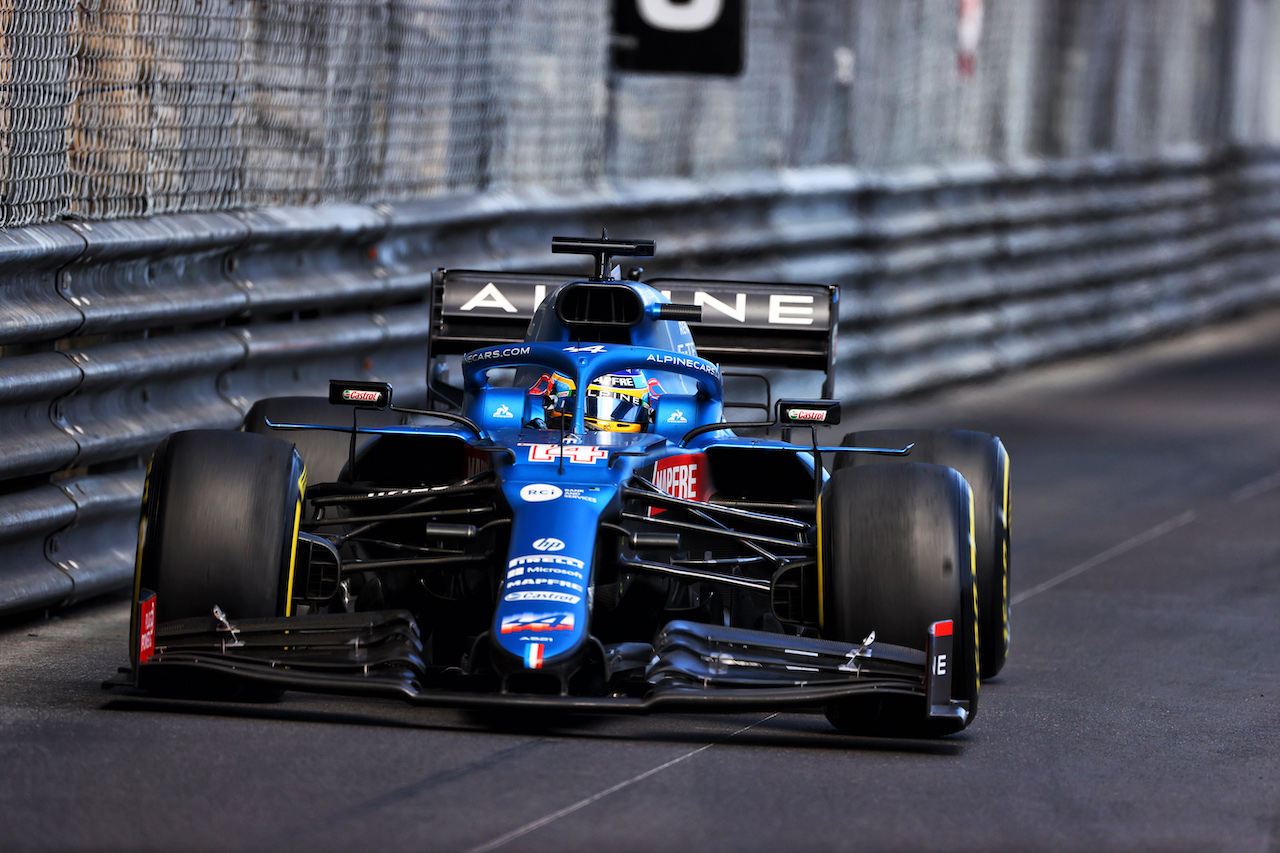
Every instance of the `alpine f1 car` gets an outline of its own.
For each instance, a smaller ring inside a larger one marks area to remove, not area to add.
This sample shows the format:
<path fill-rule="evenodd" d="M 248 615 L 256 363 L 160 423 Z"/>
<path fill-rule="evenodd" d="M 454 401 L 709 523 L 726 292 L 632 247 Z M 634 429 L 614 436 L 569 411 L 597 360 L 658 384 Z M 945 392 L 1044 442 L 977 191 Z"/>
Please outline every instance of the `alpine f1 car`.
<path fill-rule="evenodd" d="M 651 257 L 653 242 L 556 237 L 551 250 L 592 255 L 595 273 L 585 281 L 540 274 L 438 270 L 433 279 L 426 408 L 395 405 L 389 383 L 334 380 L 327 398 L 276 398 L 255 404 L 242 431 L 193 430 L 162 440 L 148 470 L 137 553 L 130 665 L 114 682 L 168 696 L 233 697 L 307 690 L 397 698 L 430 706 L 634 712 L 820 707 L 841 732 L 941 736 L 964 729 L 977 713 L 980 681 L 1002 668 L 1008 648 L 1009 461 L 999 438 L 975 432 L 907 430 L 850 433 L 838 447 L 818 440 L 840 417 L 840 403 L 830 398 L 838 290 L 833 286 L 614 277 L 613 257 Z M 721 371 L 742 363 L 825 372 L 823 398 L 774 400 L 763 375 Z M 764 400 L 726 402 L 725 376 L 763 388 Z M 734 422 L 727 410 L 761 412 Z"/>

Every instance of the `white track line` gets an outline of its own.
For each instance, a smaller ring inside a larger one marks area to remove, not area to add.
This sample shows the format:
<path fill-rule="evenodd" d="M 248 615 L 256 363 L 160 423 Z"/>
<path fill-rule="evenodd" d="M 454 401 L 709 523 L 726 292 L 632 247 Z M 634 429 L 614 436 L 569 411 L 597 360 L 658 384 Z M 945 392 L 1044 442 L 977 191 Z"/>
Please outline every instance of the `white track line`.
<path fill-rule="evenodd" d="M 1053 587 L 1094 567 L 1151 540 L 1184 526 L 1195 520 L 1195 512 L 1189 510 L 1068 570 L 1057 576 L 1011 598 L 1011 606 Z M 1280 487 L 1280 470 L 1241 487 L 1230 495 L 1230 501 L 1234 504 L 1242 502 Z"/>
<path fill-rule="evenodd" d="M 1280 471 L 1259 479 L 1239 489 L 1231 495 L 1231 503 L 1238 503 L 1280 487 Z"/>
<path fill-rule="evenodd" d="M 1188 511 L 1161 524 L 1087 560 L 1040 584 L 1013 597 L 1010 604 L 1015 605 L 1035 595 L 1045 591 L 1066 581 L 1117 556 L 1190 523 L 1196 518 L 1195 511 Z"/>
<path fill-rule="evenodd" d="M 685 761 L 758 725 L 776 717 L 775 712 L 736 731 L 724 738 L 702 746 L 629 779 L 621 782 L 559 810 L 517 828 L 490 841 L 470 849 L 467 853 L 486 853 L 527 834 L 558 819 L 581 809 L 601 799 L 677 764 Z"/>

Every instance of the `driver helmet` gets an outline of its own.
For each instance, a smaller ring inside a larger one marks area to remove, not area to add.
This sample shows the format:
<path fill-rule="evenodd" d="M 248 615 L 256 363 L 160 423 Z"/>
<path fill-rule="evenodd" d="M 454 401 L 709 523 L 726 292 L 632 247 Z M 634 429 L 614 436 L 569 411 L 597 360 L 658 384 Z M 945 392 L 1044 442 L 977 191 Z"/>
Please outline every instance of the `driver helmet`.
<path fill-rule="evenodd" d="M 623 432 L 643 432 L 652 421 L 653 400 L 658 396 L 657 383 L 648 381 L 642 371 L 637 369 L 628 369 L 598 377 L 589 384 L 586 392 L 584 418 L 588 428 L 600 431 Z"/>
<path fill-rule="evenodd" d="M 597 377 L 586 388 L 584 419 L 587 429 L 599 431 L 624 432 L 641 432 L 651 423 L 653 402 L 661 392 L 661 386 L 657 380 L 647 380 L 642 371 L 633 368 Z M 530 395 L 541 395 L 545 424 L 547 429 L 568 428 L 571 421 L 575 384 L 571 379 L 557 372 L 541 375 L 530 391 Z"/>
<path fill-rule="evenodd" d="M 546 429 L 570 428 L 572 420 L 573 395 L 575 390 L 575 384 L 570 378 L 558 373 L 543 373 L 530 389 L 529 394 L 533 396 L 541 396 Z"/>

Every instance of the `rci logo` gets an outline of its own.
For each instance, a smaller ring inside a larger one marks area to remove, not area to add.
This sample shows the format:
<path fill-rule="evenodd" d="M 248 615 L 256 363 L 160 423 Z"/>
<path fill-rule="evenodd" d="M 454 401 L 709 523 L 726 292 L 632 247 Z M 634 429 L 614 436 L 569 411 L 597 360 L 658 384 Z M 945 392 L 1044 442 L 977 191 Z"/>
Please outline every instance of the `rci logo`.
<path fill-rule="evenodd" d="M 557 538 L 548 537 L 537 539 L 532 543 L 532 547 L 536 550 L 546 552 L 548 551 L 553 552 L 564 550 L 565 543 Z"/>
<path fill-rule="evenodd" d="M 542 502 L 555 500 L 562 496 L 562 489 L 554 485 L 550 484 L 537 483 L 528 485 L 522 488 L 520 492 L 520 497 L 527 502 Z"/>

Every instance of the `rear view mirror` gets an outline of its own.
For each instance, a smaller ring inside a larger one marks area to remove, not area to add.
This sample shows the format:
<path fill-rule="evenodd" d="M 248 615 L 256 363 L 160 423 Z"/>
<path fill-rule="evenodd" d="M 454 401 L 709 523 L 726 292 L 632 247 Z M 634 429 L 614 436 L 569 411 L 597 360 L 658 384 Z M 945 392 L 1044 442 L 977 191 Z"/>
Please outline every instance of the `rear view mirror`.
<path fill-rule="evenodd" d="M 329 391 L 329 402 L 333 404 L 357 406 L 380 409 L 388 408 L 391 404 L 392 388 L 389 383 L 331 380 Z"/>
<path fill-rule="evenodd" d="M 823 400 L 779 400 L 777 406 L 777 421 L 783 426 L 811 426 L 839 424 L 841 419 L 841 403 L 837 400 Z"/>

